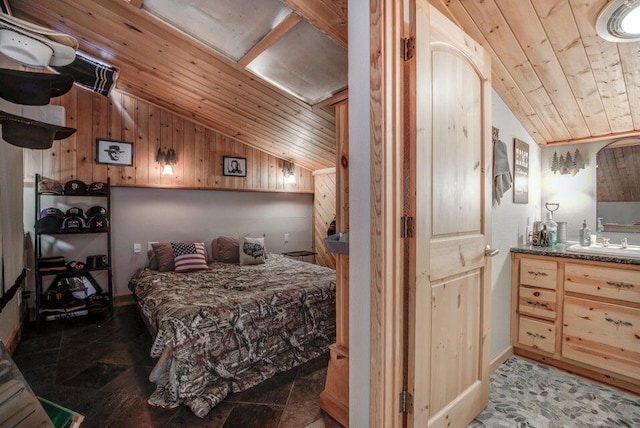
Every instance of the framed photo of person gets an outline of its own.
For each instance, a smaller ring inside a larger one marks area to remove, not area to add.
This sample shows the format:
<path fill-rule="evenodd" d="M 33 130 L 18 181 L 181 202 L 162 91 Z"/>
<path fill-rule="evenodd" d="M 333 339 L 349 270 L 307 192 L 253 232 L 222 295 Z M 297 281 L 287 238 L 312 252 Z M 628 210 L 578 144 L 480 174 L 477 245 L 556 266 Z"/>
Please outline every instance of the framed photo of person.
<path fill-rule="evenodd" d="M 246 158 L 239 157 L 235 157 L 223 156 L 223 176 L 231 176 L 246 177 L 247 173 L 247 163 Z"/>
<path fill-rule="evenodd" d="M 124 166 L 133 166 L 133 143 L 113 140 L 101 139 L 96 139 L 96 164 L 110 164 Z"/>

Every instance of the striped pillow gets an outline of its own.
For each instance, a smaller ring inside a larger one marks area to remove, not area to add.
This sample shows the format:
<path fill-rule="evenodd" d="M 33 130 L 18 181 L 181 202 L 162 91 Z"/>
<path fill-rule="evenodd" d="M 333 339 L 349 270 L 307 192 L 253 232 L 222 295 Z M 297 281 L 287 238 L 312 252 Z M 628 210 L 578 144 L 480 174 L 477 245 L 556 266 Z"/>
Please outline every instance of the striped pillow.
<path fill-rule="evenodd" d="M 206 253 L 204 243 L 193 243 L 179 242 L 177 243 L 171 242 L 174 254 L 174 271 L 179 273 L 190 272 L 205 270 L 209 270 L 206 259 Z"/>

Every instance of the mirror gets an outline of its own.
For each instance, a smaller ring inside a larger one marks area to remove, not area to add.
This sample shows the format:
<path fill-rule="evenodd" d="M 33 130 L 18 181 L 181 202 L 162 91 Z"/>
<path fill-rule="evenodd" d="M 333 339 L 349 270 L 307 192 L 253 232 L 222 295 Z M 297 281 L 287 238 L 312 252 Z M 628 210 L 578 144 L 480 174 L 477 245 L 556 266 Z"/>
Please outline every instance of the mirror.
<path fill-rule="evenodd" d="M 615 141 L 604 147 L 597 154 L 597 217 L 600 218 L 605 232 L 635 232 L 640 233 L 640 138 L 628 138 Z"/>

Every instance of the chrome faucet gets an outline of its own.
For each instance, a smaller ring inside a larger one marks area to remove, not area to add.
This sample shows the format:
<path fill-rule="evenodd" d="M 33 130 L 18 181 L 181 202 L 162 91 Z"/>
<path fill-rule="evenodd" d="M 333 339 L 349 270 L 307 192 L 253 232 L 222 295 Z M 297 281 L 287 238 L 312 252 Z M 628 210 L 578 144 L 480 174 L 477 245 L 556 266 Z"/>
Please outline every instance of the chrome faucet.
<path fill-rule="evenodd" d="M 608 247 L 609 245 L 610 238 L 607 238 L 603 237 L 602 240 L 603 241 L 602 244 L 603 247 Z"/>
<path fill-rule="evenodd" d="M 621 239 L 621 247 L 624 248 L 628 248 L 628 242 L 626 237 L 622 238 Z"/>

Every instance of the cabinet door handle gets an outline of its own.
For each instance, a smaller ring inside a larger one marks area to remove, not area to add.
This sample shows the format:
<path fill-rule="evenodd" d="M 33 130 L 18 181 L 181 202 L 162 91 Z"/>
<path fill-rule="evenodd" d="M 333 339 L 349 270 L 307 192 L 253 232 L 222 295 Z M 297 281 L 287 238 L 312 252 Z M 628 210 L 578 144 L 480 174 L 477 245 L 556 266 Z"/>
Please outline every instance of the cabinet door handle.
<path fill-rule="evenodd" d="M 527 300 L 526 303 L 533 306 L 540 306 L 546 308 L 548 307 L 548 304 L 544 302 L 535 301 Z"/>
<path fill-rule="evenodd" d="M 605 320 L 617 326 L 632 327 L 633 325 L 631 322 L 622 320 L 617 320 L 613 318 L 609 317 L 605 317 Z"/>
<path fill-rule="evenodd" d="M 545 272 L 541 271 L 528 271 L 529 274 L 532 275 L 537 278 L 537 276 L 547 276 L 549 275 Z"/>
<path fill-rule="evenodd" d="M 544 340 L 545 338 L 546 340 L 546 336 L 536 333 L 534 333 L 527 331 L 526 334 L 533 337 L 534 339 L 539 338 Z"/>
<path fill-rule="evenodd" d="M 609 285 L 613 286 L 620 289 L 621 288 L 627 288 L 631 289 L 635 288 L 635 285 L 631 283 L 620 282 L 612 281 L 607 281 L 606 283 Z"/>

